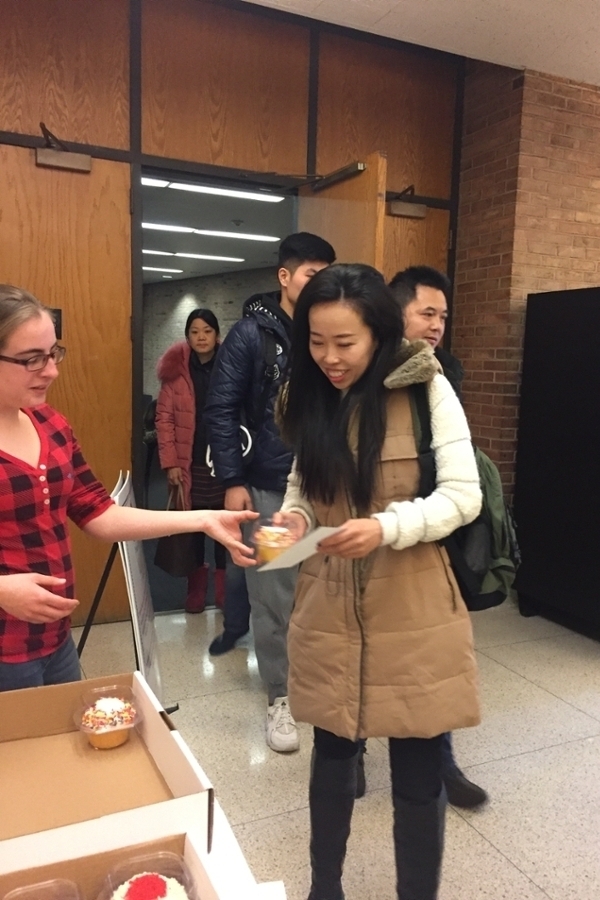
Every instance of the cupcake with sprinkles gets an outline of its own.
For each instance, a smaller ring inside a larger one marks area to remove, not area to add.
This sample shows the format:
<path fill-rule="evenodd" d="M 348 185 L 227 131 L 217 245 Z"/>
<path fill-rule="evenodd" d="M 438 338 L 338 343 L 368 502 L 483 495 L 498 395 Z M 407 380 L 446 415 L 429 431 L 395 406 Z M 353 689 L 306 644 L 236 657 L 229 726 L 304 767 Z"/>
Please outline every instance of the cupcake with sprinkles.
<path fill-rule="evenodd" d="M 152 872 L 144 872 L 129 879 L 119 886 L 111 895 L 111 900 L 164 900 L 188 900 L 189 896 L 182 884 L 175 878 Z"/>
<path fill-rule="evenodd" d="M 156 853 L 140 855 L 121 862 L 108 875 L 104 888 L 98 900 L 198 900 L 198 895 L 192 878 L 186 863 L 180 854 L 170 851 L 160 851 Z"/>
<path fill-rule="evenodd" d="M 112 749 L 125 743 L 129 738 L 131 729 L 139 722 L 140 718 L 133 701 L 131 689 L 114 686 L 90 692 L 84 699 L 84 706 L 79 716 L 78 724 L 81 731 L 85 733 L 90 744 L 97 749 Z"/>

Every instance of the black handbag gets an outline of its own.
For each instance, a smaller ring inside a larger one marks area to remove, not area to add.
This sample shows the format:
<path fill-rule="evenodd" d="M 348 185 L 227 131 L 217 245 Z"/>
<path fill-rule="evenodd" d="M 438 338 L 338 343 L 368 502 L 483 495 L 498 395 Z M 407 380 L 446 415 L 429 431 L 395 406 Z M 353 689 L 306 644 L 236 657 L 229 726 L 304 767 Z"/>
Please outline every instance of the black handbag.
<path fill-rule="evenodd" d="M 185 577 L 191 574 L 198 566 L 196 559 L 195 532 L 174 534 L 161 537 L 158 541 L 154 559 L 155 565 L 173 577 Z M 174 502 L 177 509 L 185 510 L 185 505 L 183 489 L 181 484 L 170 490 L 167 506 L 168 511 Z"/>

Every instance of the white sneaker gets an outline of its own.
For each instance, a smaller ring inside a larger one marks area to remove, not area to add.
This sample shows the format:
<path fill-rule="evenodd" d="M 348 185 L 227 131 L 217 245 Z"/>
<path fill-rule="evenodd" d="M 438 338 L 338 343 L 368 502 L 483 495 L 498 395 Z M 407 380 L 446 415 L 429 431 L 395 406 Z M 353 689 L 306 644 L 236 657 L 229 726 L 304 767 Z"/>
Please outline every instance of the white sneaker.
<path fill-rule="evenodd" d="M 267 720 L 267 732 L 266 739 L 268 747 L 278 752 L 291 752 L 299 749 L 299 739 L 296 724 L 290 711 L 287 697 L 275 698 L 274 704 L 268 707 Z"/>

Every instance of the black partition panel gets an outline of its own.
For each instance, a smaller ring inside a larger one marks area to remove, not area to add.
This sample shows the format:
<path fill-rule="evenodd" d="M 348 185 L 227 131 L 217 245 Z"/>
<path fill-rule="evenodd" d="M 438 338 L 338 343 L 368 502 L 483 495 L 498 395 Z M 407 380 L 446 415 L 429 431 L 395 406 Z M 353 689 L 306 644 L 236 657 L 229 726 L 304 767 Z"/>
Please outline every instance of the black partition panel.
<path fill-rule="evenodd" d="M 600 627 L 600 287 L 529 295 L 527 308 L 518 438 L 514 508 L 523 559 L 516 581 L 520 601 L 559 612 L 594 627 Z"/>

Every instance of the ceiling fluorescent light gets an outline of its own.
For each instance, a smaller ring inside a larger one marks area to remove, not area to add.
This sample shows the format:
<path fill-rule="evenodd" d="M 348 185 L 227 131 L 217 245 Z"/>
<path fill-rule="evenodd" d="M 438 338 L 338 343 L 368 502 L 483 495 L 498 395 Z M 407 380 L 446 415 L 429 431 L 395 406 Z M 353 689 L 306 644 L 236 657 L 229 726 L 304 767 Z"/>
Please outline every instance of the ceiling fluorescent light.
<path fill-rule="evenodd" d="M 173 255 L 179 257 L 195 259 L 234 262 L 245 262 L 244 258 L 236 258 L 224 256 L 220 256 L 199 254 L 178 252 Z"/>
<path fill-rule="evenodd" d="M 170 275 L 162 275 L 161 277 L 164 279 L 172 279 L 172 276 Z"/>
<path fill-rule="evenodd" d="M 263 193 L 213 187 L 201 185 L 173 182 L 169 184 L 169 188 L 211 195 L 237 198 L 258 201 L 277 203 L 285 200 L 284 196 L 276 195 L 267 192 Z"/>
<path fill-rule="evenodd" d="M 148 186 L 164 188 L 169 184 L 168 180 L 159 179 L 148 177 L 142 177 L 141 182 L 143 186 Z"/>
<path fill-rule="evenodd" d="M 260 235 L 235 232 L 228 232 L 208 230 L 203 230 L 193 229 L 194 233 L 199 235 L 226 238 L 250 240 L 268 242 L 277 242 L 281 239 L 277 237 Z"/>
<path fill-rule="evenodd" d="M 169 273 L 175 273 L 179 274 L 183 272 L 183 270 L 170 268 L 163 268 L 147 266 L 142 266 L 143 270 L 146 271 L 160 272 Z"/>
<path fill-rule="evenodd" d="M 162 251 L 159 250 L 143 249 L 141 253 L 151 255 L 167 256 L 171 256 L 176 255 L 172 252 Z"/>
<path fill-rule="evenodd" d="M 190 227 L 179 226 L 175 225 L 168 225 L 153 223 L 142 222 L 142 228 L 152 230 L 185 233 L 193 233 L 194 229 Z"/>

